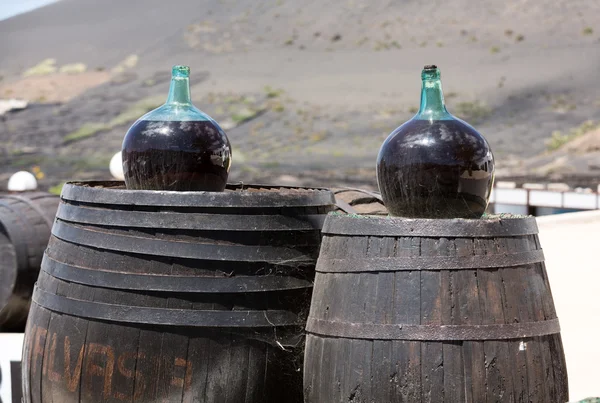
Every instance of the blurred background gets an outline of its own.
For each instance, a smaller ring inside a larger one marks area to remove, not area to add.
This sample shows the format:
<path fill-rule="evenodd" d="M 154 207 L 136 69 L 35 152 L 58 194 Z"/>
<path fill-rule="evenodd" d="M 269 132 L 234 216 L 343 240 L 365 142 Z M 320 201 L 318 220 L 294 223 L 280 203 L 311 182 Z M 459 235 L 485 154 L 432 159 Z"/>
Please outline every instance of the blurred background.
<path fill-rule="evenodd" d="M 24 169 L 37 175 L 39 189 L 57 191 L 66 179 L 110 179 L 108 167 L 132 121 L 166 101 L 172 64 L 190 65 L 193 102 L 223 125 L 233 145 L 232 181 L 335 186 L 350 185 L 376 189 L 374 164 L 378 149 L 389 132 L 414 115 L 419 105 L 420 71 L 424 64 L 439 65 L 449 111 L 473 124 L 489 141 L 497 159 L 497 181 L 515 181 L 517 187 L 530 182 L 558 182 L 596 194 L 600 171 L 600 81 L 595 78 L 600 68 L 600 3 L 595 0 L 467 0 L 443 1 L 339 0 L 207 0 L 200 3 L 188 0 L 59 0 L 1 0 L 0 5 L 0 186 L 5 187 L 10 174 Z"/>

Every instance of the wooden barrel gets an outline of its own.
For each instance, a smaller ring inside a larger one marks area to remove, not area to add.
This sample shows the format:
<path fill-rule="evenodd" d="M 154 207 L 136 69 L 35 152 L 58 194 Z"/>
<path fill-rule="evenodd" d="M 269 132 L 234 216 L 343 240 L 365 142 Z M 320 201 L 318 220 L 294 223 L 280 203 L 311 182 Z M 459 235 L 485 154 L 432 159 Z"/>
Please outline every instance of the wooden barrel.
<path fill-rule="evenodd" d="M 59 202 L 59 198 L 51 194 L 40 192 L 27 192 L 18 194 L 4 194 L 0 196 L 0 232 L 12 243 L 12 248 L 4 246 L 1 251 L 0 279 L 6 279 L 0 286 L 0 295 L 5 294 L 5 298 L 0 297 L 0 331 L 23 331 L 26 320 L 34 284 L 38 276 L 42 256 L 48 242 L 53 221 Z"/>
<path fill-rule="evenodd" d="M 307 327 L 305 359 L 305 398 L 307 403 L 368 402 L 386 403 L 407 402 L 524 402 L 543 403 L 568 401 L 567 373 L 559 328 L 534 218 L 499 218 L 439 220 L 337 215 L 328 216 L 323 229 L 323 239 Z"/>
<path fill-rule="evenodd" d="M 315 265 L 320 245 L 320 230 L 327 212 L 334 209 L 332 192 L 320 189 L 229 185 L 225 192 L 172 192 L 123 190 L 121 182 L 99 183 L 68 183 L 63 189 L 61 201 L 34 295 L 26 332 L 23 356 L 23 378 L 24 402 L 213 402 L 217 403 L 302 402 L 302 359 L 304 327 L 308 311 Z"/>

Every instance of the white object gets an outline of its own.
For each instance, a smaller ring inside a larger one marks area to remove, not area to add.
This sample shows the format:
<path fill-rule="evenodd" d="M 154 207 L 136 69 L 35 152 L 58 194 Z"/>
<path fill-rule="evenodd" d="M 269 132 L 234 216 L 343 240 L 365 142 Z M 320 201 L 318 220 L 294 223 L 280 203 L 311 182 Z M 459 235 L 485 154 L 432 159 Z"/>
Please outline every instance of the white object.
<path fill-rule="evenodd" d="M 534 190 L 545 190 L 547 186 L 546 184 L 540 183 L 524 183 L 522 186 L 523 189 Z"/>
<path fill-rule="evenodd" d="M 27 108 L 28 102 L 24 100 L 12 99 L 0 99 L 0 116 L 4 115 L 5 113 L 14 110 L 18 110 Z"/>
<path fill-rule="evenodd" d="M 600 272 L 598 268 L 598 246 L 597 235 L 600 231 L 600 210 L 552 215 L 537 218 L 540 242 L 544 252 L 547 274 L 561 327 L 561 333 L 565 352 L 568 374 L 570 401 L 575 402 L 593 396 L 600 396 L 600 384 L 598 380 L 598 364 L 600 360 L 600 345 L 597 338 L 600 333 L 600 305 L 598 301 L 598 285 L 600 281 Z"/>
<path fill-rule="evenodd" d="M 21 390 L 11 390 L 12 380 L 13 376 L 18 377 L 21 367 L 21 355 L 24 338 L 24 334 L 20 333 L 0 333 L 0 402 L 6 402 L 21 401 Z"/>
<path fill-rule="evenodd" d="M 516 188 L 516 182 L 501 181 L 497 181 L 495 185 L 495 187 L 499 188 L 512 189 Z"/>
<path fill-rule="evenodd" d="M 124 180 L 124 175 L 122 163 L 122 159 L 121 152 L 117 152 L 112 158 L 109 165 L 109 169 L 111 174 L 115 179 L 120 180 Z"/>
<path fill-rule="evenodd" d="M 34 175 L 29 172 L 25 171 L 20 171 L 10 176 L 7 187 L 9 191 L 24 191 L 33 190 L 37 189 L 37 181 Z"/>
<path fill-rule="evenodd" d="M 527 199 L 528 193 L 526 189 L 517 189 L 499 188 L 495 188 L 495 202 L 504 204 L 527 205 Z"/>

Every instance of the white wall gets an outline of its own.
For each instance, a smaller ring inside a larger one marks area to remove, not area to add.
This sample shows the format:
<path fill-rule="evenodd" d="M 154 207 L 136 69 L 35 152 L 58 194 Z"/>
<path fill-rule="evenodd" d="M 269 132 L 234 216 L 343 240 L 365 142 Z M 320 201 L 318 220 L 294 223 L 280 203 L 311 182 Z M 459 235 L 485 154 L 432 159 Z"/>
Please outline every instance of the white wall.
<path fill-rule="evenodd" d="M 546 265 L 558 316 L 561 324 L 563 342 L 565 350 L 569 380 L 570 401 L 578 401 L 588 397 L 600 397 L 600 263 L 600 211 L 589 211 L 541 217 L 537 218 L 540 234 L 540 240 L 545 255 Z"/>

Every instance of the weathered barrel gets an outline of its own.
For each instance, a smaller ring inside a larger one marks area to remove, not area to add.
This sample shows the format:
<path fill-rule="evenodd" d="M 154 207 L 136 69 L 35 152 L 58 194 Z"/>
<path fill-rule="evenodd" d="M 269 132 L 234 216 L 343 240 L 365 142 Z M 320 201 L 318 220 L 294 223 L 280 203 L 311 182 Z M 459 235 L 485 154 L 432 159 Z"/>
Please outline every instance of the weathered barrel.
<path fill-rule="evenodd" d="M 38 275 L 43 253 L 50 237 L 50 232 L 59 201 L 57 196 L 41 192 L 28 192 L 19 194 L 4 194 L 0 196 L 0 230 L 13 246 L 3 246 L 0 251 L 2 263 L 0 267 L 0 279 L 4 280 L 0 285 L 0 296 L 4 293 L 5 297 L 0 297 L 0 331 L 23 331 L 27 317 L 33 286 Z"/>
<path fill-rule="evenodd" d="M 305 398 L 307 403 L 368 402 L 384 403 L 409 402 L 522 402 L 543 403 L 568 401 L 567 373 L 559 328 L 534 218 L 483 218 L 479 220 L 453 219 L 406 219 L 335 214 L 328 216 L 323 229 L 323 241 L 319 258 L 307 330 L 305 357 Z"/>
<path fill-rule="evenodd" d="M 225 192 L 173 192 L 124 190 L 121 182 L 99 183 L 66 183 L 36 288 L 26 331 L 23 359 L 23 386 L 25 402 L 216 402 L 221 403 L 302 402 L 302 366 L 303 332 L 309 305 L 315 264 L 320 245 L 320 230 L 327 212 L 334 209 L 332 192 L 320 189 L 229 185 Z"/>

